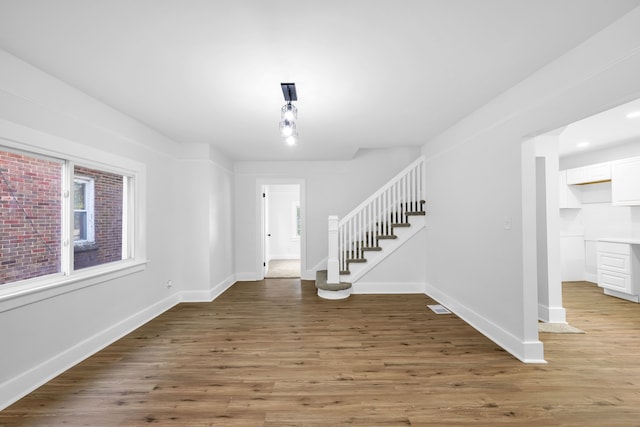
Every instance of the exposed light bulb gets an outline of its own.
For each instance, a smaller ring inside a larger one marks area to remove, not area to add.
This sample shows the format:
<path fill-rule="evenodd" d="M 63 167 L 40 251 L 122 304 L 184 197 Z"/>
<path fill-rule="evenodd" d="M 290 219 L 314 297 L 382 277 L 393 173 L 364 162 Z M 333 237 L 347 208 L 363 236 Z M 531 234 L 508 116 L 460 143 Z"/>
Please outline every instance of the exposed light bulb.
<path fill-rule="evenodd" d="M 294 135 L 296 126 L 294 121 L 288 120 L 284 120 L 280 122 L 280 132 L 283 137 L 288 137 Z"/>
<path fill-rule="evenodd" d="M 288 146 L 295 146 L 297 142 L 297 140 L 295 136 L 293 135 L 289 136 L 285 139 L 285 140 Z"/>
<path fill-rule="evenodd" d="M 576 144 L 576 147 L 580 148 L 584 148 L 589 146 L 590 144 L 590 142 L 586 141 L 581 141 Z"/>
<path fill-rule="evenodd" d="M 281 111 L 281 115 L 284 120 L 294 121 L 297 117 L 297 109 L 294 105 L 289 102 L 282 107 Z"/>

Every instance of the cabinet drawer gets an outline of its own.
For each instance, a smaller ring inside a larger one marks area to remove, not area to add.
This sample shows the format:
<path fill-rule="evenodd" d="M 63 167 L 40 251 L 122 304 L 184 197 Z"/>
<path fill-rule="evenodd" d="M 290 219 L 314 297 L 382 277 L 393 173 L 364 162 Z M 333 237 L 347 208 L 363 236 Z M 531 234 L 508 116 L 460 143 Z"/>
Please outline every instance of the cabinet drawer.
<path fill-rule="evenodd" d="M 627 274 L 631 274 L 630 259 L 630 255 L 621 255 L 617 254 L 607 253 L 598 252 L 598 269 L 603 270 Z"/>
<path fill-rule="evenodd" d="M 626 243 L 618 243 L 612 242 L 601 241 L 597 242 L 597 252 L 604 252 L 616 254 L 626 255 L 630 255 L 631 251 L 630 245 Z"/>
<path fill-rule="evenodd" d="M 600 270 L 598 272 L 598 285 L 604 288 L 618 291 L 628 293 L 632 293 L 631 279 L 630 275 L 622 274 Z"/>

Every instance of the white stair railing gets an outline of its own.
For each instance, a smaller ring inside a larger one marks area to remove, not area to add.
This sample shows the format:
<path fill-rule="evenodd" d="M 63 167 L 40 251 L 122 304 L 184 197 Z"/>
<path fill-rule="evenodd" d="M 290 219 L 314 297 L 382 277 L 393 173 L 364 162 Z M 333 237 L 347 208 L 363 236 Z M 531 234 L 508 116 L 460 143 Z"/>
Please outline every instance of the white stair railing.
<path fill-rule="evenodd" d="M 340 220 L 335 216 L 329 217 L 329 254 L 327 268 L 327 283 L 339 283 L 339 277 L 342 272 L 348 271 L 348 262 L 357 262 L 364 259 L 364 252 L 368 250 L 375 250 L 380 239 L 388 238 L 392 233 L 392 224 L 407 222 L 405 213 L 421 211 L 423 198 L 424 157 L 420 157 L 408 166 L 352 211 Z"/>

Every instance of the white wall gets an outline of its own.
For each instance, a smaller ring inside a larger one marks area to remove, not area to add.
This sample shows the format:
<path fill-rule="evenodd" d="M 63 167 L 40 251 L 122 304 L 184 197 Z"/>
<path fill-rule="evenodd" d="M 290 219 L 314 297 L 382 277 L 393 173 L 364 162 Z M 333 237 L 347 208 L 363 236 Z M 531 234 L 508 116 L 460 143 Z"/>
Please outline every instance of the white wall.
<path fill-rule="evenodd" d="M 266 232 L 270 234 L 269 241 L 269 252 L 267 255 L 267 261 L 273 259 L 299 259 L 301 254 L 300 251 L 300 237 L 294 235 L 296 220 L 294 209 L 295 204 L 300 202 L 300 189 L 298 185 L 270 185 L 268 188 L 268 226 Z"/>
<path fill-rule="evenodd" d="M 426 272 L 424 262 L 426 251 L 427 231 L 422 229 L 380 263 L 374 267 L 353 285 L 353 294 L 364 293 L 368 294 L 375 293 L 389 294 L 410 293 L 424 294 L 426 279 Z"/>
<path fill-rule="evenodd" d="M 636 9 L 623 18 L 503 94 L 442 134 L 426 143 L 423 149 L 426 159 L 426 181 L 429 206 L 426 264 L 428 294 L 435 297 L 483 333 L 522 360 L 539 362 L 544 355 L 537 333 L 537 265 L 535 252 L 535 150 L 522 141 L 640 96 L 640 80 L 636 78 L 640 71 L 640 10 Z"/>
<path fill-rule="evenodd" d="M 211 300 L 235 281 L 233 253 L 233 178 L 232 163 L 216 152 L 207 144 L 183 144 L 178 165 L 179 187 L 175 200 L 179 207 L 183 216 L 183 222 L 170 225 L 177 230 L 180 277 L 180 286 L 183 300 L 194 301 Z"/>
<path fill-rule="evenodd" d="M 40 136 L 32 142 L 34 147 L 56 149 L 56 136 L 85 148 L 99 160 L 104 156 L 118 156 L 138 162 L 146 168 L 146 193 L 138 195 L 145 201 L 147 215 L 140 221 L 146 225 L 145 243 L 148 262 L 144 271 L 116 278 L 108 276 L 90 286 L 32 302 L 29 295 L 0 301 L 0 340 L 2 347 L 0 370 L 0 409 L 77 362 L 179 302 L 184 292 L 201 291 L 198 295 L 212 295 L 233 276 L 233 241 L 232 236 L 233 176 L 231 166 L 218 156 L 204 157 L 205 161 L 178 160 L 179 146 L 165 137 L 3 51 L 0 52 L 0 138 L 11 129 L 18 129 L 20 134 Z M 175 284 L 170 289 L 165 285 L 169 279 Z M 190 206 L 180 203 L 184 199 Z"/>
<path fill-rule="evenodd" d="M 256 184 L 259 179 L 301 179 L 305 181 L 306 207 L 306 226 L 303 231 L 306 235 L 306 250 L 301 251 L 306 258 L 300 263 L 307 268 L 302 273 L 304 279 L 315 279 L 313 268 L 327 257 L 327 249 L 328 215 L 343 216 L 373 193 L 382 185 L 419 156 L 419 150 L 411 148 L 377 150 L 361 150 L 353 160 L 345 161 L 269 162 L 236 162 L 235 167 L 235 217 L 236 271 L 238 277 L 247 280 L 255 280 L 259 275 L 256 248 L 259 243 L 259 232 L 256 228 L 260 199 Z"/>

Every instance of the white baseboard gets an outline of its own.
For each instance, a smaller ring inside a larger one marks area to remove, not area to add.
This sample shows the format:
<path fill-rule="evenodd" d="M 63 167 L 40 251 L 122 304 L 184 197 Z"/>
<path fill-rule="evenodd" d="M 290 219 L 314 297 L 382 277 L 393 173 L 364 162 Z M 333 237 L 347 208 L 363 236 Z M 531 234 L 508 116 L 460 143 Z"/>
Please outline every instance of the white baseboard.
<path fill-rule="evenodd" d="M 249 273 L 245 272 L 246 273 L 236 273 L 235 276 L 236 281 L 255 281 L 259 280 L 257 275 L 254 271 Z"/>
<path fill-rule="evenodd" d="M 423 282 L 369 282 L 357 282 L 352 285 L 352 294 L 424 294 L 426 284 Z"/>
<path fill-rule="evenodd" d="M 596 283 L 597 283 L 597 274 L 587 273 L 585 273 L 585 278 L 584 280 L 589 282 Z"/>
<path fill-rule="evenodd" d="M 308 280 L 315 281 L 316 279 L 316 271 L 314 270 L 305 270 L 301 275 L 301 280 Z"/>
<path fill-rule="evenodd" d="M 548 323 L 566 323 L 566 310 L 562 307 L 549 307 L 542 304 L 538 304 L 538 319 Z"/>
<path fill-rule="evenodd" d="M 114 325 L 107 329 L 96 334 L 88 339 L 31 369 L 11 379 L 0 385 L 0 411 L 42 385 L 99 351 L 163 313 L 181 302 L 209 302 L 214 300 L 235 283 L 235 274 L 227 278 L 208 291 L 185 291 L 171 296 Z"/>
<path fill-rule="evenodd" d="M 437 289 L 427 283 L 425 287 L 425 293 L 446 307 L 471 326 L 518 359 L 525 363 L 546 363 L 543 357 L 543 344 L 538 340 L 528 342 L 520 340 L 512 334 L 466 306 Z"/>
<path fill-rule="evenodd" d="M 180 302 L 211 302 L 232 286 L 236 282 L 235 275 L 231 275 L 220 283 L 209 290 L 195 291 L 182 291 L 180 294 Z"/>
<path fill-rule="evenodd" d="M 16 376 L 0 384 L 0 411 L 52 379 L 67 370 L 153 319 L 179 303 L 180 299 L 177 293 L 159 302 L 100 332 L 31 369 Z"/>

